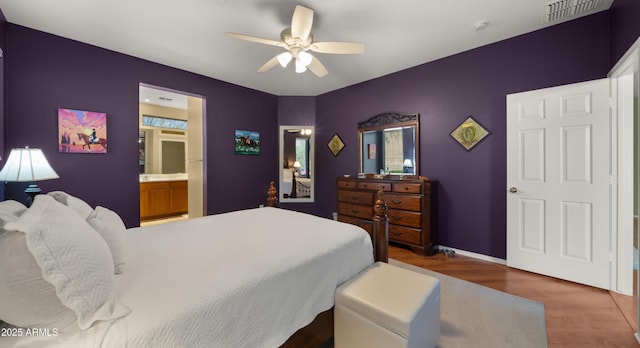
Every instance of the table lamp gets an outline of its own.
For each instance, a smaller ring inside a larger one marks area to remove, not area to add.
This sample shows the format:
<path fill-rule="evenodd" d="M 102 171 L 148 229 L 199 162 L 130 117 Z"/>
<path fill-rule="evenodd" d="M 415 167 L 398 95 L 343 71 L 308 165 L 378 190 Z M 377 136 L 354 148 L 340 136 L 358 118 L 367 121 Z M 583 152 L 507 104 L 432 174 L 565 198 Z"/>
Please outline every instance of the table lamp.
<path fill-rule="evenodd" d="M 59 178 L 58 174 L 55 172 L 46 159 L 41 149 L 25 147 L 26 148 L 16 148 L 12 149 L 6 163 L 0 172 L 0 180 L 6 182 L 31 182 L 25 190 L 27 197 L 27 206 L 30 206 L 36 194 L 41 193 L 41 189 L 36 185 L 36 181 Z"/>

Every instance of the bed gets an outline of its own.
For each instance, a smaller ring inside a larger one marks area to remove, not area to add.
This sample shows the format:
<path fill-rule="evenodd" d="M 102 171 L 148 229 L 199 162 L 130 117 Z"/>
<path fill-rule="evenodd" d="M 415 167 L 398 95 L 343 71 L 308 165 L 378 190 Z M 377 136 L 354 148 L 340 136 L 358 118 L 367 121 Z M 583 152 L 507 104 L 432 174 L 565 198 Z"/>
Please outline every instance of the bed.
<path fill-rule="evenodd" d="M 75 325 L 60 320 L 59 327 L 42 325 L 36 335 L 17 334 L 17 327 L 5 326 L 0 341 L 2 347 L 292 347 L 316 346 L 332 335 L 332 312 L 335 288 L 377 260 L 386 258 L 386 229 L 380 234 L 380 229 L 385 227 L 386 217 L 381 204 L 376 221 L 377 240 L 358 227 L 318 217 L 268 206 L 160 225 L 132 228 L 123 233 L 119 252 L 110 244 L 113 267 L 109 269 L 114 274 L 120 265 L 120 273 L 113 276 L 111 297 L 107 304 L 99 305 L 100 316 L 89 324 L 79 316 Z M 41 221 L 28 221 L 34 219 L 31 207 L 16 220 L 8 221 L 6 217 L 0 237 L 0 255 L 7 235 L 19 236 L 26 235 L 27 243 L 38 228 L 43 229 Z M 72 218 L 61 218 L 61 201 L 37 197 L 53 210 L 47 219 L 65 220 L 48 222 L 45 238 L 57 227 L 66 226 Z M 89 212 L 79 199 L 66 194 L 66 208 L 72 209 L 75 204 L 82 207 L 80 216 L 89 213 L 87 220 L 99 210 L 104 213 L 106 208 L 98 207 Z M 267 205 L 275 205 L 275 189 L 272 182 Z M 0 305 L 0 318 L 11 323 L 4 315 L 7 309 Z M 85 327 L 81 330 L 76 328 L 82 320 Z M 37 210 L 44 203 L 34 202 Z M 103 214 L 113 220 L 113 214 Z"/>

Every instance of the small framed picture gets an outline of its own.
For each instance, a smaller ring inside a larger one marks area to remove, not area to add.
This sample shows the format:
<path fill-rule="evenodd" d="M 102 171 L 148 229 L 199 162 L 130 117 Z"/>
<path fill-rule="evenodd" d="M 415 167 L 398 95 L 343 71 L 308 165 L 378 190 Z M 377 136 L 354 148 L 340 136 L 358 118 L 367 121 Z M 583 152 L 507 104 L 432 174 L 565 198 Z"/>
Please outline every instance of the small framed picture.
<path fill-rule="evenodd" d="M 239 130 L 235 130 L 235 154 L 240 155 L 259 155 L 260 151 L 260 133 L 256 131 Z"/>
<path fill-rule="evenodd" d="M 483 127 L 470 116 L 466 120 L 457 127 L 450 135 L 461 145 L 468 151 L 488 135 L 491 134 Z"/>
<path fill-rule="evenodd" d="M 342 150 L 345 146 L 345 144 L 337 133 L 335 133 L 333 137 L 330 140 L 327 145 L 332 153 L 335 158 Z"/>

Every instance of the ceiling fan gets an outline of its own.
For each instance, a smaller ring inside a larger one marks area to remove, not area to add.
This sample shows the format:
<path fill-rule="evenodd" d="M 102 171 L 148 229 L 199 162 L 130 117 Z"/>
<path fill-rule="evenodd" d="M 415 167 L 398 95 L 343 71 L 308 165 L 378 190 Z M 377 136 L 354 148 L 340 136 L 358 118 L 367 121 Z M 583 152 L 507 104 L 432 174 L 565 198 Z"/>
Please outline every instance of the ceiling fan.
<path fill-rule="evenodd" d="M 294 60 L 296 73 L 301 73 L 306 72 L 307 68 L 319 77 L 323 77 L 327 75 L 328 71 L 320 61 L 308 52 L 309 51 L 320 53 L 333 54 L 363 54 L 365 48 L 363 44 L 347 42 L 314 42 L 311 32 L 314 12 L 310 9 L 299 5 L 297 5 L 294 11 L 292 19 L 291 26 L 283 30 L 280 35 L 280 41 L 273 40 L 229 32 L 225 32 L 226 36 L 238 39 L 264 44 L 281 47 L 285 49 L 286 51 L 275 56 L 258 69 L 258 72 L 264 72 L 274 67 L 279 63 L 282 67 L 286 67 L 290 61 Z"/>

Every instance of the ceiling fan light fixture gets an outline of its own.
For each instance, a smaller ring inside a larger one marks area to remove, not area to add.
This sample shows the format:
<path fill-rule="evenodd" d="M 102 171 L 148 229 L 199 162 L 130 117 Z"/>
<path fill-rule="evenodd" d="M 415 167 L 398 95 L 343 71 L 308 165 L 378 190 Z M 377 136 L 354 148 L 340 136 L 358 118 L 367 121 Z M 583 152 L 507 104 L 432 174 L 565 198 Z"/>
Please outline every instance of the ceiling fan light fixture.
<path fill-rule="evenodd" d="M 296 73 L 304 73 L 307 69 L 306 65 L 303 64 L 300 59 L 296 59 L 295 65 L 295 69 Z"/>
<path fill-rule="evenodd" d="M 283 68 L 287 66 L 290 61 L 291 61 L 293 57 L 291 53 L 289 52 L 284 52 L 280 54 L 277 57 L 279 63 Z"/>
<path fill-rule="evenodd" d="M 301 62 L 305 67 L 309 65 L 311 63 L 312 59 L 312 55 L 304 51 L 302 51 L 298 53 L 298 58 L 297 60 Z"/>

